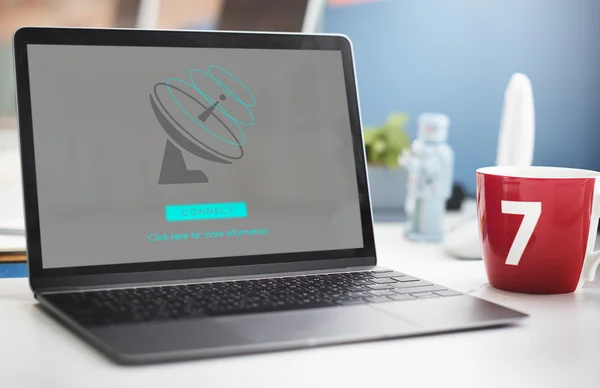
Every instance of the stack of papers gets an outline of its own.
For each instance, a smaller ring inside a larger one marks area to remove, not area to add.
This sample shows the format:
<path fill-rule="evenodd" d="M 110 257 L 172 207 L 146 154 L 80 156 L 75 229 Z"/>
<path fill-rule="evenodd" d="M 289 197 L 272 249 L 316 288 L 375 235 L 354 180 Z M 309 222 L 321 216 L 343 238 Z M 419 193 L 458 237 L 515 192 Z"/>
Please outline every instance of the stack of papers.
<path fill-rule="evenodd" d="M 6 234 L 9 235 L 23 235 L 25 227 L 24 223 L 24 219 L 22 217 L 14 218 L 10 218 L 6 217 L 4 218 L 0 218 L 0 235 Z"/>
<path fill-rule="evenodd" d="M 15 253 L 24 252 L 25 250 L 24 222 L 23 218 L 7 218 L 3 219 L 0 219 L 0 253 Z"/>
<path fill-rule="evenodd" d="M 19 156 L 17 130 L 0 130 L 0 253 L 15 252 L 25 252 L 24 222 L 21 183 L 20 156 Z"/>
<path fill-rule="evenodd" d="M 0 253 L 25 253 L 25 246 L 26 244 L 24 236 L 0 235 Z"/>

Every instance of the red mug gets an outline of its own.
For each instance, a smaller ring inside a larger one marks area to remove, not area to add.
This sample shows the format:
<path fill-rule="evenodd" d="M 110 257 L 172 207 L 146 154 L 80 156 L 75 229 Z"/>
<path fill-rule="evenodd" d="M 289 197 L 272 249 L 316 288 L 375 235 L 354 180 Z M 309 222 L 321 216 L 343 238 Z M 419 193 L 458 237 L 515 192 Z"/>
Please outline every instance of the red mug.
<path fill-rule="evenodd" d="M 594 280 L 596 270 L 600 260 L 600 251 L 594 252 L 595 243 L 600 215 L 600 172 L 577 169 L 550 167 L 497 166 L 478 169 L 476 174 L 477 184 L 477 210 L 483 259 L 490 285 L 499 289 L 516 292 L 536 294 L 556 294 L 573 292 L 585 282 Z"/>

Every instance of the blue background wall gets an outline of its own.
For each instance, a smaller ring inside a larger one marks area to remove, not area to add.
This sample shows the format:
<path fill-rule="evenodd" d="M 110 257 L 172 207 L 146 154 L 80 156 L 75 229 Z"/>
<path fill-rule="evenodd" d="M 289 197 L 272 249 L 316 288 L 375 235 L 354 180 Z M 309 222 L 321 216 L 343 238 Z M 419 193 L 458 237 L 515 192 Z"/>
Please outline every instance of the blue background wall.
<path fill-rule="evenodd" d="M 387 0 L 359 5 L 327 8 L 326 31 L 348 34 L 354 44 L 363 119 L 365 125 L 381 123 L 392 110 L 408 111 L 412 118 L 409 130 L 414 137 L 416 126 L 416 116 L 423 111 L 436 111 L 448 114 L 452 120 L 449 142 L 456 152 L 456 178 L 474 191 L 474 169 L 495 163 L 496 148 L 504 91 L 513 72 L 523 72 L 531 78 L 536 106 L 536 136 L 535 164 L 600 169 L 600 0 Z"/>

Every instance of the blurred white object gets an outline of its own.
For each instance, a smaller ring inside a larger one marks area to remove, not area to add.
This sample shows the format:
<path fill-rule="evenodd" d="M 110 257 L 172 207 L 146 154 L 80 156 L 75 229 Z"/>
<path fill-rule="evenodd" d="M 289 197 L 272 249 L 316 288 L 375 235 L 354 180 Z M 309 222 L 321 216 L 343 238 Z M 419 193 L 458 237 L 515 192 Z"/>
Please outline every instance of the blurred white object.
<path fill-rule="evenodd" d="M 528 76 L 516 72 L 511 78 L 505 93 L 501 121 L 496 161 L 496 165 L 507 165 L 530 166 L 533 161 L 535 134 L 535 116 L 532 86 Z M 479 228 L 476 214 L 474 214 L 455 228 L 447 232 L 444 243 L 444 247 L 447 253 L 460 259 L 481 259 L 481 246 L 479 234 Z"/>
<path fill-rule="evenodd" d="M 25 250 L 24 224 L 22 194 L 21 185 L 20 162 L 18 146 L 18 134 L 16 129 L 0 130 L 0 252 L 21 252 Z"/>
<path fill-rule="evenodd" d="M 161 0 L 141 0 L 139 6 L 136 21 L 135 27 L 143 29 L 151 29 L 156 28 L 156 24 L 161 4 Z"/>
<path fill-rule="evenodd" d="M 25 236 L 13 235 L 4 235 L 0 234 L 0 253 L 25 253 L 26 249 L 26 241 Z"/>
<path fill-rule="evenodd" d="M 20 217 L 10 218 L 6 217 L 2 217 L 0 220 L 0 235 L 24 235 L 25 229 L 24 218 Z"/>
<path fill-rule="evenodd" d="M 512 76 L 505 93 L 497 153 L 496 165 L 523 166 L 529 166 L 533 163 L 533 158 L 535 135 L 535 118 L 533 96 L 531 83 L 529 79 L 525 74 L 517 73 Z"/>
<path fill-rule="evenodd" d="M 302 32 L 307 33 L 318 33 L 324 31 L 324 15 L 326 6 L 326 2 L 323 0 L 309 0 L 307 3 L 306 11 L 302 27 Z"/>

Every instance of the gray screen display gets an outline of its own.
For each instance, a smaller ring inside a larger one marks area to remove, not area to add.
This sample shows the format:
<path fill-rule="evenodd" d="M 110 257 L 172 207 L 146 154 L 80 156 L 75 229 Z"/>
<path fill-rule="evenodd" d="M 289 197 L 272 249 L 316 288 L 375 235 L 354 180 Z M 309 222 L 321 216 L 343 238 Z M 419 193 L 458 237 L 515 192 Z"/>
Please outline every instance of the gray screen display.
<path fill-rule="evenodd" d="M 356 173 L 341 53 L 332 51 L 142 47 L 28 45 L 28 52 L 43 267 L 50 268 L 113 264 L 362 248 L 363 244 Z"/>

